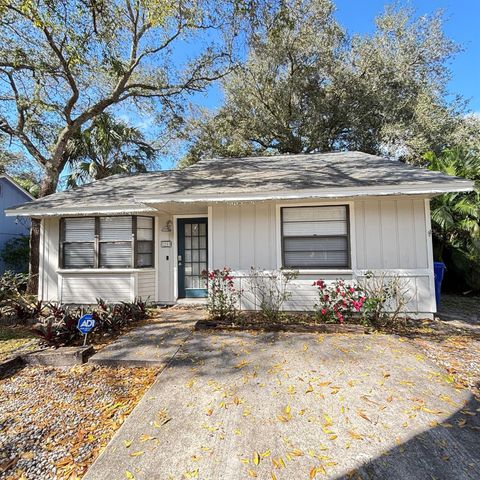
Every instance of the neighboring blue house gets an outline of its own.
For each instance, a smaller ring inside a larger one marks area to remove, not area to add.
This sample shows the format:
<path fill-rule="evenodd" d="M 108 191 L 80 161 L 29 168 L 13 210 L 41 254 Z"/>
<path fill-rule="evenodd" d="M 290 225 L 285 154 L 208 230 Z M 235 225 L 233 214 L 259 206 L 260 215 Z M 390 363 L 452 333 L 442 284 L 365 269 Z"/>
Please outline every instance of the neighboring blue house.
<path fill-rule="evenodd" d="M 0 251 L 2 251 L 6 243 L 13 238 L 20 236 L 24 236 L 29 235 L 30 223 L 29 219 L 18 217 L 5 217 L 5 210 L 14 206 L 17 206 L 35 199 L 30 194 L 15 182 L 12 178 L 5 174 L 0 174 Z M 5 269 L 3 260 L 0 257 L 0 274 L 3 274 Z"/>

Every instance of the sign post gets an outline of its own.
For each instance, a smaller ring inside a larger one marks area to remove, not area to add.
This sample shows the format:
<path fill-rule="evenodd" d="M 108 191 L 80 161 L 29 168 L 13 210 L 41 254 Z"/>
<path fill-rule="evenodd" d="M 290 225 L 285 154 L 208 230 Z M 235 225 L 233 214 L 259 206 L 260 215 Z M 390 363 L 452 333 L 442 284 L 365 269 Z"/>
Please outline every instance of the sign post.
<path fill-rule="evenodd" d="M 84 314 L 83 316 L 79 318 L 77 325 L 77 329 L 83 334 L 85 335 L 84 340 L 84 346 L 86 345 L 87 337 L 88 333 L 95 327 L 95 321 L 93 317 L 93 314 Z"/>

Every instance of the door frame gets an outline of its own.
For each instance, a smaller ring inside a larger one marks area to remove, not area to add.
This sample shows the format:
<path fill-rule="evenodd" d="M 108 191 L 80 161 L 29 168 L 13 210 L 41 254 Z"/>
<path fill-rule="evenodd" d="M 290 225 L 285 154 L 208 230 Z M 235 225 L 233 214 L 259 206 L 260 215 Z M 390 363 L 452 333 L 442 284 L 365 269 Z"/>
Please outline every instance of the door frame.
<path fill-rule="evenodd" d="M 174 280 L 173 278 L 174 298 L 176 302 L 179 298 L 178 283 L 179 272 L 178 271 L 178 219 L 186 219 L 207 218 L 207 268 L 211 270 L 211 254 L 212 250 L 211 233 L 211 207 L 208 207 L 208 214 L 181 214 L 172 216 L 173 224 L 173 241 L 174 263 Z"/>

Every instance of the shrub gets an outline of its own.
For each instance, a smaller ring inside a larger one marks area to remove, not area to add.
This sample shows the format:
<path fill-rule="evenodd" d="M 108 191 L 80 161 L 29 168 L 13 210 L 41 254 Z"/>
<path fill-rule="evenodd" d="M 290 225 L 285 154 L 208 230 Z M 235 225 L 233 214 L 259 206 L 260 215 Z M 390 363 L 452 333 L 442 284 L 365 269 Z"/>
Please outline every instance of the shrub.
<path fill-rule="evenodd" d="M 383 272 L 377 275 L 368 270 L 360 283 L 366 294 L 365 310 L 364 315 L 370 323 L 376 326 L 385 326 L 388 324 L 395 325 L 404 316 L 406 307 L 412 299 L 413 294 L 410 293 L 410 288 L 407 281 L 403 280 L 397 275 L 393 275 Z"/>
<path fill-rule="evenodd" d="M 0 307 L 2 307 L 21 296 L 25 292 L 28 279 L 28 275 L 20 273 L 15 273 L 10 271 L 6 271 L 0 278 Z"/>
<path fill-rule="evenodd" d="M 226 267 L 222 269 L 217 269 L 207 272 L 202 272 L 206 279 L 208 292 L 207 311 L 210 318 L 214 320 L 233 320 L 236 316 L 239 293 L 235 287 L 230 268 Z"/>
<path fill-rule="evenodd" d="M 73 307 L 57 304 L 49 304 L 43 307 L 43 310 L 37 314 L 38 323 L 31 329 L 34 333 L 47 343 L 54 346 L 63 346 L 70 345 L 81 342 L 82 334 L 77 330 L 78 319 L 86 313 L 92 313 L 96 323 L 95 327 L 92 333 L 93 336 L 104 333 L 111 333 L 116 332 L 123 328 L 132 321 L 137 321 L 147 316 L 147 303 L 141 300 L 136 300 L 133 302 L 124 302 L 116 304 L 110 304 L 101 299 L 97 299 L 97 305 L 89 308 L 77 307 Z"/>
<path fill-rule="evenodd" d="M 29 236 L 17 236 L 6 242 L 0 254 L 0 256 L 4 262 L 6 268 L 15 272 L 28 272 L 28 264 L 30 251 L 29 244 Z"/>
<path fill-rule="evenodd" d="M 360 318 L 366 308 L 367 300 L 367 294 L 357 283 L 347 283 L 342 280 L 336 280 L 333 284 L 328 285 L 322 280 L 318 280 L 312 284 L 318 288 L 318 302 L 314 307 L 317 318 L 326 323 L 339 323 L 352 322 L 356 319 Z"/>
<path fill-rule="evenodd" d="M 284 270 L 283 269 L 270 271 L 261 270 L 251 267 L 249 275 L 249 281 L 250 291 L 258 302 L 259 307 L 262 317 L 269 321 L 274 321 L 279 319 L 282 308 L 285 302 L 290 299 L 292 294 L 288 289 L 288 284 L 293 280 L 298 277 L 298 271 Z"/>
<path fill-rule="evenodd" d="M 337 280 L 328 286 L 324 280 L 318 280 L 312 284 L 318 288 L 318 302 L 314 307 L 317 318 L 323 322 L 332 323 L 361 323 L 366 325 L 383 326 L 389 323 L 393 325 L 399 320 L 411 298 L 408 294 L 409 287 L 397 276 L 389 276 L 385 273 L 375 275 L 368 271 L 360 282 L 346 282 L 342 280 Z"/>

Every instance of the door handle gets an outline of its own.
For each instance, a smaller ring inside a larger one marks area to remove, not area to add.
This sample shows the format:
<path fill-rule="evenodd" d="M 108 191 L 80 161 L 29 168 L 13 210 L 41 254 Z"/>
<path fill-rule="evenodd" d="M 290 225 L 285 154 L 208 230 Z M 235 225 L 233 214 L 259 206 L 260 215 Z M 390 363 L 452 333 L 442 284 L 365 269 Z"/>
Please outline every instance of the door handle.
<path fill-rule="evenodd" d="M 179 266 L 180 264 L 181 266 L 182 260 L 182 255 L 178 255 L 177 258 Z"/>

